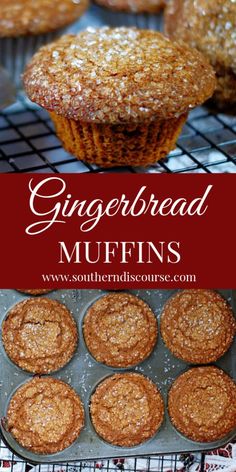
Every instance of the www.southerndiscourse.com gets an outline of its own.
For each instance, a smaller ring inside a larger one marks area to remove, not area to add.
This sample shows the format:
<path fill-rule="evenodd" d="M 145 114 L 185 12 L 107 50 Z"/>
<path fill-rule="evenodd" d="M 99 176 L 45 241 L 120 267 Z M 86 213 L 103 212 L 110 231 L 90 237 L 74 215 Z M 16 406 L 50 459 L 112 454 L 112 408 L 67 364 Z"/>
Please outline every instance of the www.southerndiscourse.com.
<path fill-rule="evenodd" d="M 128 283 L 132 282 L 171 283 L 175 282 L 186 283 L 184 282 L 193 283 L 197 283 L 197 278 L 196 274 L 153 274 L 155 273 L 147 274 L 134 274 L 127 271 L 120 273 L 112 273 L 102 274 L 98 272 L 94 271 L 89 273 L 71 274 L 42 274 L 42 278 L 43 282 L 48 282 L 53 283 L 57 282 L 76 283 L 91 283 L 89 282 L 96 283 L 104 282 L 111 283 L 121 283 L 123 282 Z"/>

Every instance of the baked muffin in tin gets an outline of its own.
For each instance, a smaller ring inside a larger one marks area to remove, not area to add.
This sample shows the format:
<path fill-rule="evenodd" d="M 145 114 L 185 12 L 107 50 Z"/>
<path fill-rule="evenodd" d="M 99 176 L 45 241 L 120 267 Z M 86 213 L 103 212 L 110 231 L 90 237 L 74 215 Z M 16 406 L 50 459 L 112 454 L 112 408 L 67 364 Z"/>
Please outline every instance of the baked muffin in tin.
<path fill-rule="evenodd" d="M 168 399 L 168 407 L 170 418 L 173 424 L 178 431 L 191 440 L 201 442 L 211 442 L 216 441 L 224 437 L 236 428 L 236 386 L 234 381 L 225 373 L 219 368 L 212 366 L 205 366 L 203 367 L 195 367 L 185 372 L 175 380 L 170 389 Z"/>
<path fill-rule="evenodd" d="M 107 378 L 99 384 L 91 398 L 90 409 L 91 417 L 93 425 L 98 435 L 111 444 L 126 447 L 134 446 L 142 443 L 151 438 L 159 429 L 163 420 L 164 414 L 164 405 L 162 397 L 157 388 L 151 380 L 138 373 L 128 372 L 130 373 L 116 374 Z"/>
<path fill-rule="evenodd" d="M 33 295 L 39 295 L 48 293 L 52 291 L 54 289 L 16 289 L 19 291 L 26 294 Z"/>
<path fill-rule="evenodd" d="M 78 339 L 77 326 L 69 310 L 61 303 L 57 301 L 45 298 L 30 298 L 22 301 L 13 306 L 9 311 L 2 325 L 2 338 L 4 347 L 7 354 L 12 361 L 21 368 L 29 372 L 40 374 L 46 374 L 57 370 L 61 368 L 70 361 L 73 355 L 77 346 Z"/>
<path fill-rule="evenodd" d="M 205 364 L 214 362 L 226 353 L 233 341 L 236 331 L 236 321 L 230 305 L 223 298 L 220 294 L 212 290 L 198 289 L 181 290 L 168 300 L 163 309 L 161 316 L 161 331 L 162 337 L 166 345 L 175 356 L 189 363 L 198 364 Z"/>
<path fill-rule="evenodd" d="M 71 387 L 64 382 L 50 377 L 36 377 L 19 387 L 12 397 L 9 404 L 7 414 L 7 424 L 8 430 L 20 445 L 29 450 L 35 453 L 42 454 L 52 454 L 63 450 L 72 444 L 78 437 L 84 425 L 84 408 L 79 396 Z"/>
<path fill-rule="evenodd" d="M 153 350 L 157 339 L 157 322 L 156 317 L 149 306 L 141 299 L 133 295 L 126 293 L 110 293 L 95 301 L 88 310 L 85 316 L 83 326 L 83 331 L 86 344 L 89 351 L 96 360 L 109 366 L 125 368 L 133 366 L 141 362 L 149 356 Z"/>

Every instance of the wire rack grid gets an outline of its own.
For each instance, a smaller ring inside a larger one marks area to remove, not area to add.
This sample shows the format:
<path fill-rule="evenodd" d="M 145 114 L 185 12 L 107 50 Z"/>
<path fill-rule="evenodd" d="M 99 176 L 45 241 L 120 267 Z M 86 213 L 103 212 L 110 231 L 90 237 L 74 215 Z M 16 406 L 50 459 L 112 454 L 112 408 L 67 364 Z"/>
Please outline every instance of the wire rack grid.
<path fill-rule="evenodd" d="M 142 173 L 184 173 L 188 172 L 197 173 L 236 173 L 236 117 L 229 114 L 217 113 L 205 107 L 199 107 L 192 111 L 174 150 L 164 159 L 158 163 L 147 168 L 135 168 L 127 167 L 123 168 L 105 169 L 79 161 L 63 149 L 60 142 L 56 136 L 53 125 L 47 112 L 31 102 L 21 93 L 16 103 L 0 114 L 0 172 L 9 173 L 13 172 L 56 173 L 70 172 L 81 173 L 119 172 Z"/>
<path fill-rule="evenodd" d="M 28 472 L 32 469 L 32 472 L 96 472 L 100 471 L 103 472 L 173 472 L 188 472 L 193 467 L 194 471 L 204 472 L 205 468 L 205 454 L 201 453 L 197 454 L 183 454 L 179 456 L 175 454 L 171 455 L 163 456 L 139 458 L 129 458 L 126 464 L 126 460 L 121 458 L 117 459 L 103 461 L 77 462 L 65 463 L 53 465 L 52 464 L 34 465 L 28 463 L 14 454 L 5 446 L 3 442 L 0 442 L 0 468 L 1 472 Z"/>

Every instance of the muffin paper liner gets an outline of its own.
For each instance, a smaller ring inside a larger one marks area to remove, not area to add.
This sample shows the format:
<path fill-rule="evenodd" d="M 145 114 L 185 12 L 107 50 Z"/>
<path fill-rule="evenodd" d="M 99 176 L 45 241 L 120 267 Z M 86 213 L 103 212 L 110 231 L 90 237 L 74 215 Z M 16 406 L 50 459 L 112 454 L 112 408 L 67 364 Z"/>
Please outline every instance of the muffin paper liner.
<path fill-rule="evenodd" d="M 162 14 L 136 13 L 128 13 L 109 10 L 110 9 L 96 5 L 93 6 L 94 15 L 99 17 L 103 25 L 107 25 L 113 27 L 119 27 L 123 26 L 130 27 L 136 27 L 142 29 L 147 29 L 160 30 L 162 26 Z"/>
<path fill-rule="evenodd" d="M 76 22 L 52 32 L 38 35 L 33 35 L 23 36 L 16 38 L 0 38 L 0 63 L 8 72 L 10 77 L 18 89 L 22 89 L 22 75 L 27 64 L 40 47 L 56 40 L 64 34 L 71 33 L 75 33 L 84 28 L 87 27 L 88 17 L 86 17 L 84 24 L 80 19 Z"/>
<path fill-rule="evenodd" d="M 0 65 L 0 111 L 14 103 L 15 103 L 16 99 L 16 90 L 13 84 L 10 80 L 9 75 L 5 69 Z"/>
<path fill-rule="evenodd" d="M 64 28 L 62 31 L 61 29 L 56 31 L 56 32 L 38 35 L 23 36 L 18 38 L 0 38 L 0 62 L 3 67 L 8 71 L 10 77 L 13 81 L 17 88 L 21 88 L 21 77 L 25 67 L 35 52 L 42 46 L 54 40 L 64 32 Z"/>
<path fill-rule="evenodd" d="M 145 166 L 156 162 L 167 155 L 175 146 L 176 141 L 186 120 L 187 116 L 185 113 L 179 117 L 166 120 L 162 119 L 158 119 L 151 122 L 142 124 L 118 125 L 100 124 L 86 123 L 69 119 L 51 112 L 50 115 L 56 127 L 56 131 L 58 136 L 61 140 L 65 149 L 79 159 L 88 163 L 96 164 L 103 167 L 109 167 L 129 165 L 132 166 Z"/>

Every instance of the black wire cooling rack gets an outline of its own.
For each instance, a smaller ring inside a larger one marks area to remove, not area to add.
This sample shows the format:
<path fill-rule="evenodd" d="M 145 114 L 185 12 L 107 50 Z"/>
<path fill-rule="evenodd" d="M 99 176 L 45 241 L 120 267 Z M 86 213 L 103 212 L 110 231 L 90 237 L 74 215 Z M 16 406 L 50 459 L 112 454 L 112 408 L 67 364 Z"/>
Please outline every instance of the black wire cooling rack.
<path fill-rule="evenodd" d="M 105 169 L 83 163 L 65 151 L 55 134 L 52 123 L 47 112 L 29 101 L 22 93 L 13 105 L 0 114 L 0 172 L 9 173 L 13 172 L 58 173 L 68 172 L 79 173 L 119 172 L 142 173 L 184 173 L 188 172 L 197 173 L 236 173 L 236 117 L 229 114 L 217 113 L 205 107 L 199 107 L 192 111 L 180 137 L 175 150 L 171 152 L 169 156 L 158 163 L 147 168 L 133 168 L 129 167 L 123 168 Z"/>
<path fill-rule="evenodd" d="M 33 465 L 28 463 L 18 457 L 8 450 L 4 443 L 0 441 L 0 470 L 3 472 L 5 467 L 6 472 L 29 472 L 33 467 L 35 472 L 108 472 L 179 472 L 177 471 L 188 472 L 193 465 L 194 471 L 205 472 L 205 454 L 189 454 L 160 456 L 137 459 L 137 458 L 130 459 L 127 464 L 123 458 L 104 461 L 99 461 L 81 462 L 52 465 L 53 464 Z"/>

